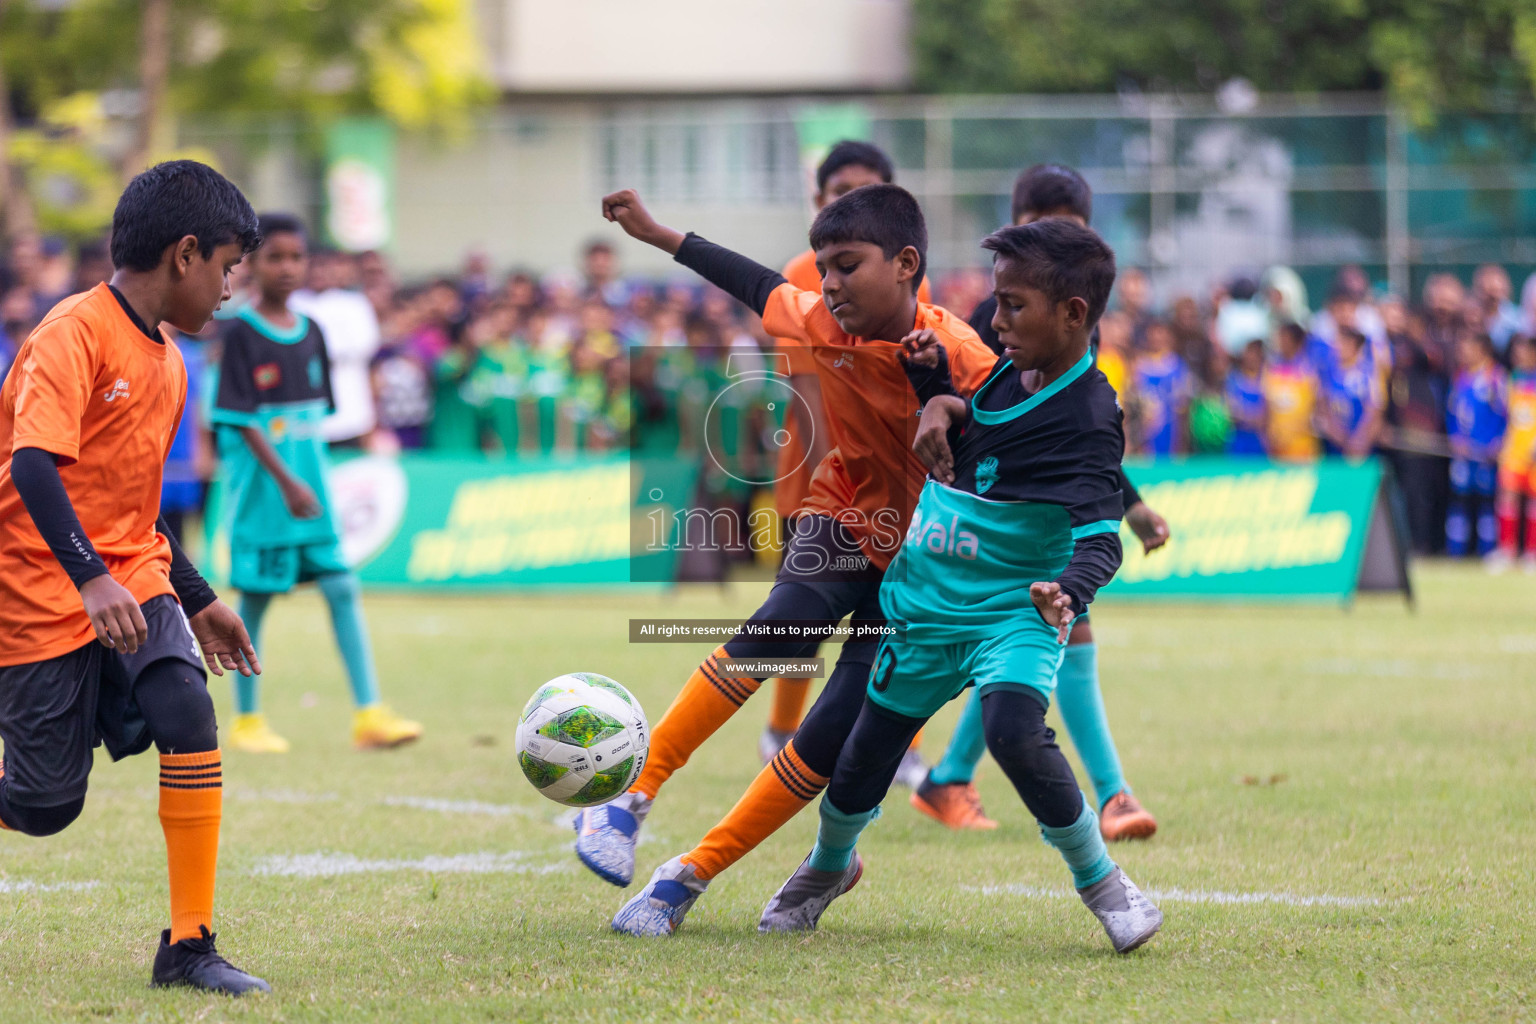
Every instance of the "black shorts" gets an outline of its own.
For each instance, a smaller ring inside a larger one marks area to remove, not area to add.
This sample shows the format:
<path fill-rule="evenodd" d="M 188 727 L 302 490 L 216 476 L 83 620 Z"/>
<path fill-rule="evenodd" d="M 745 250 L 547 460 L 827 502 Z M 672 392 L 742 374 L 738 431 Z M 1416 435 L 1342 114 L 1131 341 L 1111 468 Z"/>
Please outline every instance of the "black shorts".
<path fill-rule="evenodd" d="M 84 797 L 95 745 L 104 744 L 114 760 L 147 750 L 152 738 L 133 698 L 133 687 L 140 674 L 153 663 L 168 659 L 189 663 L 207 678 L 189 623 L 175 598 L 163 594 L 141 605 L 148 628 L 148 641 L 132 655 L 115 652 L 94 641 L 72 652 L 42 662 L 0 667 L 0 740 L 4 740 L 4 771 L 9 802 L 22 806 L 51 807 Z"/>

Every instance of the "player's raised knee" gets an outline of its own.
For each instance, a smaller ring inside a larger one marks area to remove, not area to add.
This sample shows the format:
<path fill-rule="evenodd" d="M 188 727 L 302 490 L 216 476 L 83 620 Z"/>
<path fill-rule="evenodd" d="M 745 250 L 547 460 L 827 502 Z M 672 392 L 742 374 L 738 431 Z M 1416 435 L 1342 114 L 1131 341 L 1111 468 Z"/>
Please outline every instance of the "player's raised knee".
<path fill-rule="evenodd" d="M 78 818 L 84 806 L 84 796 L 49 806 L 30 806 L 7 803 L 3 817 L 4 824 L 13 831 L 35 837 L 51 836 L 60 833 Z"/>

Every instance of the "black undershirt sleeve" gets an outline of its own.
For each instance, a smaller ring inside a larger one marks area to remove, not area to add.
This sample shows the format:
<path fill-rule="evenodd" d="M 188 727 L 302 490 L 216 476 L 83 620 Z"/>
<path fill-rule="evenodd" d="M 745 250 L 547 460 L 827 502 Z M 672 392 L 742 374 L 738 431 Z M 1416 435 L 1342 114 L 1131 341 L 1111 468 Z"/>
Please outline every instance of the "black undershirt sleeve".
<path fill-rule="evenodd" d="M 42 449 L 28 447 L 16 451 L 12 458 L 11 473 L 17 492 L 43 539 L 77 589 L 93 578 L 109 573 L 82 527 L 58 472 L 56 456 Z M 157 530 L 168 538 L 171 550 L 170 582 L 188 617 L 195 615 L 218 598 L 187 557 L 162 515 L 157 522 Z"/>
<path fill-rule="evenodd" d="M 1122 561 L 1123 552 L 1118 533 L 1103 533 L 1077 540 L 1069 564 L 1055 580 L 1071 598 L 1074 615 L 1081 615 L 1096 595 L 1097 590 L 1112 580 Z"/>
<path fill-rule="evenodd" d="M 712 243 L 689 231 L 674 258 L 678 262 L 727 292 L 760 315 L 764 312 L 770 295 L 787 280 L 783 275 L 727 248 Z"/>
<path fill-rule="evenodd" d="M 1122 497 L 1124 507 L 1127 511 L 1134 505 L 1142 501 L 1138 492 L 1126 473 L 1122 465 L 1119 471 Z"/>
<path fill-rule="evenodd" d="M 960 398 L 953 384 L 945 348 L 939 344 L 935 348 L 938 358 L 937 366 L 930 368 L 916 364 L 909 360 L 902 358 L 906 374 L 918 398 L 920 405 L 925 405 L 929 399 L 939 395 L 952 395 Z"/>
<path fill-rule="evenodd" d="M 58 472 L 56 455 L 42 449 L 29 447 L 14 451 L 11 462 L 11 475 L 19 497 L 43 539 L 77 589 L 92 579 L 108 572 L 83 529 Z"/>
<path fill-rule="evenodd" d="M 177 538 L 162 514 L 157 521 L 157 530 L 168 539 L 171 553 L 169 579 L 186 616 L 191 618 L 216 601 L 217 595 L 183 551 Z"/>

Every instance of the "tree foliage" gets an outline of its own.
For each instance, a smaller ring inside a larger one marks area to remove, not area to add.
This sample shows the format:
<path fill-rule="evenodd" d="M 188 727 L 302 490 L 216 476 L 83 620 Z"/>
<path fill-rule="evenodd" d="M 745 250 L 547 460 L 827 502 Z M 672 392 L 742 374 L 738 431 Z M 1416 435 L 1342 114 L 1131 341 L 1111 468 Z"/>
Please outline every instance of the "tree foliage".
<path fill-rule="evenodd" d="M 408 127 L 450 121 L 490 94 L 471 16 L 471 0 L 173 0 L 169 97 L 174 113 L 283 113 L 311 119 L 378 112 Z M 38 112 L 51 102 L 82 91 L 97 92 L 137 88 L 140 4 L 135 0 L 77 0 L 69 5 L 12 0 L 0 16 L 0 46 L 14 99 L 24 116 Z"/>
<path fill-rule="evenodd" d="M 917 88 L 944 92 L 1098 92 L 1125 89 L 1209 92 L 1229 78 L 1244 77 L 1263 91 L 1386 90 L 1421 118 L 1446 109 L 1476 109 L 1532 99 L 1536 74 L 1536 4 L 1528 0 L 1479 0 L 1478 4 L 1411 0 L 1059 0 L 914 0 L 914 40 Z"/>

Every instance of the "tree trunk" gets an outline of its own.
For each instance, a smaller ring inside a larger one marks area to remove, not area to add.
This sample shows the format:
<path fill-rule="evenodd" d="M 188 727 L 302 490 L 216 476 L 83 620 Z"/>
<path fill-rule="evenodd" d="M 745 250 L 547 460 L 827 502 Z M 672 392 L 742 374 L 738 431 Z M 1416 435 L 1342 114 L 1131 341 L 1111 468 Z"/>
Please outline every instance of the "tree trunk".
<path fill-rule="evenodd" d="M 35 233 L 35 213 L 8 156 L 11 130 L 10 99 L 2 62 L 0 64 L 0 229 L 0 235 L 14 236 Z M 4 11 L 6 0 L 0 0 L 0 16 Z"/>
<path fill-rule="evenodd" d="M 160 141 L 170 54 L 170 16 L 171 0 L 141 0 L 140 68 L 140 114 L 135 143 L 124 163 L 122 176 L 127 180 L 147 167 Z"/>

